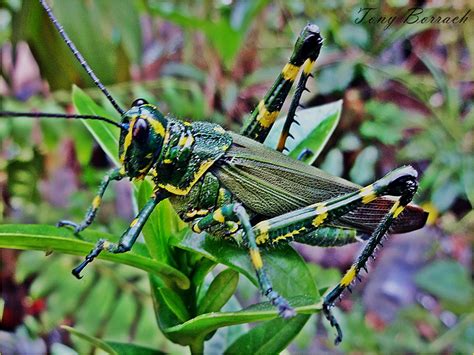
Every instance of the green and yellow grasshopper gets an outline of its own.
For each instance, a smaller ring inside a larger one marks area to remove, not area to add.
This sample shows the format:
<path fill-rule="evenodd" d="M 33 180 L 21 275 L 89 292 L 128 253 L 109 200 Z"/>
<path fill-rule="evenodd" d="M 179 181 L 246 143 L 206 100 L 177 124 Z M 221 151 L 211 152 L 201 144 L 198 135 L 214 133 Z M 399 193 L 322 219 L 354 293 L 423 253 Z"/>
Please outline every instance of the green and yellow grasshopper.
<path fill-rule="evenodd" d="M 194 233 L 206 232 L 216 237 L 237 242 L 248 250 L 250 259 L 256 273 L 260 290 L 277 309 L 281 317 L 287 318 L 295 316 L 294 308 L 273 287 L 261 258 L 260 249 L 291 241 L 324 247 L 344 245 L 362 239 L 368 240 L 365 248 L 340 281 L 324 298 L 323 313 L 337 332 L 336 343 L 342 341 L 342 332 L 330 309 L 341 294 L 352 283 L 387 233 L 403 233 L 421 228 L 425 223 L 428 214 L 420 208 L 410 203 L 417 190 L 417 172 L 410 166 L 400 167 L 369 186 L 362 187 L 337 177 L 282 154 L 301 95 L 312 72 L 323 42 L 319 27 L 309 23 L 301 32 L 295 44 L 292 55 L 271 88 L 252 113 L 240 134 L 227 131 L 218 125 L 204 122 L 188 123 L 161 113 L 158 108 L 142 99 L 135 100 L 127 111 L 121 108 L 96 76 L 63 29 L 44 0 L 40 1 L 57 30 L 80 63 L 121 116 L 120 123 L 100 116 L 42 113 L 0 112 L 0 116 L 52 117 L 101 120 L 120 128 L 119 156 L 121 165 L 106 175 L 82 222 L 60 221 L 57 226 L 70 226 L 77 234 L 91 225 L 101 204 L 102 197 L 109 183 L 127 177 L 136 181 L 150 176 L 155 186 L 152 195 L 117 243 L 101 239 L 72 274 L 79 278 L 82 270 L 102 252 L 123 253 L 131 249 L 153 209 L 164 199 L 169 199 L 182 220 L 190 224 Z M 301 73 L 277 150 L 268 149 L 263 144 L 299 72 Z"/>

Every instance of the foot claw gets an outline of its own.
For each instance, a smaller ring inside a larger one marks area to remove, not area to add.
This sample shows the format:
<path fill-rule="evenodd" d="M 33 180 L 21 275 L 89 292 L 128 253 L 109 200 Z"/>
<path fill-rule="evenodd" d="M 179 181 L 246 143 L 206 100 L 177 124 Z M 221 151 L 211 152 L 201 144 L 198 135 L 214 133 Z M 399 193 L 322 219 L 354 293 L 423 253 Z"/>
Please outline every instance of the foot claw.
<path fill-rule="evenodd" d="M 284 319 L 288 319 L 293 317 L 296 316 L 296 312 L 291 306 L 287 305 L 288 306 L 280 307 L 279 310 L 279 316 Z"/>
<path fill-rule="evenodd" d="M 74 268 L 71 272 L 77 279 L 82 279 L 83 277 L 80 273 L 85 266 L 83 261 L 78 267 Z"/>
<path fill-rule="evenodd" d="M 81 228 L 81 226 L 73 222 L 65 220 L 60 220 L 62 221 L 57 222 L 56 226 L 59 227 L 69 227 L 73 228 L 74 232 L 74 234 L 78 234 L 79 232 L 83 230 L 83 228 Z"/>
<path fill-rule="evenodd" d="M 326 302 L 323 306 L 322 310 L 325 317 L 329 322 L 332 327 L 335 328 L 336 332 L 336 337 L 333 344 L 337 345 L 342 342 L 343 335 L 340 326 L 330 310 L 331 305 L 327 303 Z"/>
<path fill-rule="evenodd" d="M 91 250 L 91 251 L 85 258 L 77 267 L 72 270 L 72 273 L 76 278 L 81 279 L 82 277 L 80 274 L 82 270 L 100 254 L 104 247 L 105 240 L 101 239 L 102 240 L 99 240 L 94 249 Z"/>

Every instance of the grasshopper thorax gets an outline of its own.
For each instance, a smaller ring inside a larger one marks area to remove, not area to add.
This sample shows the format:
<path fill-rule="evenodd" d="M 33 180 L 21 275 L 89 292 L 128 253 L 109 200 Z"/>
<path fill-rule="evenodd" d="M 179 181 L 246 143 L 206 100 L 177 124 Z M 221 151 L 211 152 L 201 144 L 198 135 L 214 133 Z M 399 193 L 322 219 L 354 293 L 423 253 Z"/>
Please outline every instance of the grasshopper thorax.
<path fill-rule="evenodd" d="M 126 174 L 131 178 L 141 178 L 145 176 L 159 156 L 162 148 L 167 125 L 167 120 L 157 107 L 148 103 L 142 99 L 136 99 L 131 108 L 122 115 L 120 142 L 119 143 L 119 153 L 120 161 Z"/>

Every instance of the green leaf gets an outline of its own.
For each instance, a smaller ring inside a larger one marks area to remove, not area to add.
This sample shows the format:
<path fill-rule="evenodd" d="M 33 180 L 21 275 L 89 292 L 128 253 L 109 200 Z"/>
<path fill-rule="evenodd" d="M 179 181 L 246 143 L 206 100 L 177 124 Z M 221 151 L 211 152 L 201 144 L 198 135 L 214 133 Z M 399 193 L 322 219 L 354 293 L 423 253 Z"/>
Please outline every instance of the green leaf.
<path fill-rule="evenodd" d="M 274 289 L 286 297 L 306 295 L 312 297 L 316 301 L 319 297 L 316 286 L 305 262 L 299 254 L 289 245 L 282 245 L 278 248 L 262 251 L 262 255 L 265 269 L 273 283 Z M 230 267 L 246 276 L 249 280 L 257 286 L 258 284 L 253 267 L 246 249 L 233 243 L 225 242 L 204 234 L 187 233 L 181 240 L 176 240 L 172 241 L 178 247 L 187 250 L 196 252 L 207 258 Z"/>
<path fill-rule="evenodd" d="M 316 286 L 306 264 L 299 254 L 288 245 L 263 252 L 263 260 L 265 269 L 276 290 L 289 300 L 290 304 L 300 313 L 309 314 L 320 310 L 320 304 L 317 304 L 319 296 Z M 277 311 L 268 301 L 237 312 L 208 313 L 198 316 L 184 323 L 167 328 L 162 328 L 163 332 L 172 340 L 184 345 L 195 343 L 197 339 L 204 339 L 207 334 L 221 327 L 226 326 L 273 319 L 277 317 Z M 180 248 L 196 252 L 216 262 L 221 263 L 243 274 L 256 285 L 258 285 L 253 268 L 246 250 L 236 245 L 201 234 L 200 235 L 187 233 L 182 240 L 174 239 L 174 244 Z M 286 340 L 280 339 L 284 343 L 290 341 L 297 333 L 289 330 L 285 332 Z M 299 327 L 299 321 L 294 323 L 290 322 L 289 327 Z M 268 323 L 260 326 L 266 327 Z"/>
<path fill-rule="evenodd" d="M 352 181 L 359 184 L 363 185 L 369 182 L 374 180 L 375 176 L 375 165 L 377 161 L 378 157 L 378 153 L 377 149 L 373 146 L 368 146 L 359 153 L 349 174 Z"/>
<path fill-rule="evenodd" d="M 472 301 L 472 286 L 469 280 L 469 276 L 465 268 L 461 266 L 458 262 L 451 260 L 437 260 L 427 266 L 417 273 L 415 279 L 416 283 L 425 290 L 431 293 L 435 296 L 441 299 L 458 304 L 465 304 Z"/>
<path fill-rule="evenodd" d="M 213 312 L 217 312 L 224 306 L 234 293 L 237 287 L 239 278 L 239 274 L 235 271 L 231 269 L 226 269 L 217 275 L 212 282 L 198 307 L 197 314 L 201 314 Z"/>
<path fill-rule="evenodd" d="M 155 311 L 155 315 L 159 328 L 163 331 L 164 335 L 168 337 L 164 331 L 164 329 L 170 328 L 183 322 L 189 318 L 188 312 L 185 308 L 183 300 L 181 298 L 182 296 L 166 286 L 160 279 L 153 275 L 149 275 L 150 288 Z M 176 342 L 175 340 L 170 338 L 172 341 Z M 174 299 L 181 299 L 177 301 Z M 188 345 L 186 342 L 184 345 Z"/>
<path fill-rule="evenodd" d="M 143 355 L 153 355 L 168 354 L 162 351 L 149 348 L 133 344 L 123 343 L 118 342 L 106 341 L 105 343 L 111 348 L 119 354 L 134 355 L 132 354 Z"/>
<path fill-rule="evenodd" d="M 88 342 L 96 348 L 102 349 L 104 351 L 109 354 L 114 355 L 118 355 L 119 353 L 111 346 L 104 341 L 92 336 L 79 331 L 71 327 L 62 324 L 61 328 L 78 337 Z"/>
<path fill-rule="evenodd" d="M 367 112 L 373 119 L 364 121 L 360 129 L 362 136 L 367 138 L 376 139 L 386 145 L 395 144 L 402 140 L 404 134 L 404 130 L 415 127 L 423 121 L 420 116 L 408 111 L 402 110 L 397 105 L 387 102 L 383 102 L 375 100 L 370 100 L 365 106 Z"/>
<path fill-rule="evenodd" d="M 107 155 L 112 160 L 116 166 L 120 166 L 118 158 L 119 135 L 120 133 L 118 128 L 105 122 L 96 120 L 81 120 Z M 72 97 L 74 105 L 80 114 L 98 115 L 104 117 L 111 117 L 110 113 L 100 106 L 96 104 L 93 100 L 78 87 L 74 86 Z"/>
<path fill-rule="evenodd" d="M 325 95 L 330 94 L 334 92 L 341 92 L 345 90 L 350 84 L 354 77 L 357 63 L 354 61 L 343 61 L 338 63 L 327 66 L 321 68 L 320 72 L 317 76 L 318 88 L 320 94 Z"/>
<path fill-rule="evenodd" d="M 284 319 L 275 319 L 262 326 L 253 328 L 247 333 L 238 338 L 225 352 L 225 354 L 234 354 L 238 353 L 247 354 L 277 354 L 284 350 L 289 344 L 291 340 L 299 333 L 309 318 L 309 315 L 298 315 L 290 320 Z"/>
<path fill-rule="evenodd" d="M 160 203 L 154 210 L 150 216 L 142 231 L 146 244 L 151 256 L 155 259 L 169 264 L 172 258 L 170 253 L 168 239 L 173 235 L 178 232 L 182 223 L 168 200 L 160 202 Z M 150 182 L 146 180 L 140 183 L 137 194 L 138 208 L 141 209 L 151 196 L 153 188 Z"/>
<path fill-rule="evenodd" d="M 192 319 L 186 322 L 164 330 L 165 334 L 171 339 L 180 344 L 186 345 L 191 343 L 196 338 L 202 337 L 210 332 L 222 327 L 266 320 L 274 319 L 278 317 L 276 309 L 270 303 L 266 302 L 253 305 L 247 308 L 237 312 L 224 312 L 203 314 Z M 296 305 L 295 309 L 298 313 L 305 314 L 309 314 L 319 312 L 322 307 L 320 303 L 298 306 L 298 304 L 304 304 L 311 300 L 301 297 L 289 298 L 291 304 Z"/>
<path fill-rule="evenodd" d="M 114 241 L 114 237 L 105 233 L 90 230 L 81 232 L 81 239 L 73 237 L 72 232 L 68 230 L 45 225 L 2 225 L 0 228 L 0 248 L 7 248 L 25 250 L 42 250 L 48 252 L 54 251 L 68 254 L 85 256 L 94 246 L 96 241 L 101 238 Z M 124 264 L 138 268 L 158 276 L 169 284 L 175 284 L 179 287 L 185 289 L 190 286 L 189 279 L 182 273 L 178 270 L 168 265 L 150 258 L 140 245 L 136 245 L 131 252 L 119 254 L 105 253 L 101 253 L 98 258 Z"/>
<path fill-rule="evenodd" d="M 324 161 L 321 163 L 320 168 L 326 172 L 335 176 L 342 176 L 344 168 L 344 159 L 343 154 L 340 149 L 336 148 L 332 148 L 327 154 Z"/>
<path fill-rule="evenodd" d="M 153 3 L 147 5 L 150 6 L 150 13 L 163 17 L 165 19 L 193 31 L 199 30 L 205 34 L 209 41 L 219 54 L 227 69 L 231 69 L 237 54 L 243 43 L 254 18 L 261 12 L 268 2 L 268 0 L 260 0 L 250 2 L 244 2 L 228 10 L 231 11 L 239 11 L 238 16 L 231 15 L 226 17 L 222 15 L 212 20 L 205 18 L 203 19 L 193 15 L 189 15 L 191 9 L 182 7 L 170 10 L 169 6 L 163 5 L 159 3 Z"/>
<path fill-rule="evenodd" d="M 300 125 L 293 125 L 291 128 L 291 133 L 294 137 L 294 139 L 289 138 L 285 146 L 289 149 L 291 157 L 297 158 L 303 150 L 308 149 L 312 152 L 304 161 L 311 165 L 317 158 L 330 138 L 339 121 L 342 109 L 342 99 L 328 104 L 301 110 L 296 112 L 296 119 Z M 264 144 L 272 148 L 276 147 L 278 140 L 284 124 L 284 118 L 281 118 L 276 121 Z"/>
<path fill-rule="evenodd" d="M 189 313 L 181 297 L 175 292 L 171 289 L 166 287 L 162 287 L 158 290 L 161 294 L 161 298 L 162 302 L 160 302 L 160 306 L 165 306 L 172 311 L 179 321 L 180 322 L 184 322 L 190 318 Z"/>

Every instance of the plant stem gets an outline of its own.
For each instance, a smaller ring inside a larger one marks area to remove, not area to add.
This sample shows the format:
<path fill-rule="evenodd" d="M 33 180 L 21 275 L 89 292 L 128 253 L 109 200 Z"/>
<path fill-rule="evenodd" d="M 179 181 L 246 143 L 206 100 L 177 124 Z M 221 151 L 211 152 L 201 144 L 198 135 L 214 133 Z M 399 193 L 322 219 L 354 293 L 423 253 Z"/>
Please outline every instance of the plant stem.
<path fill-rule="evenodd" d="M 191 352 L 193 355 L 196 354 L 203 354 L 204 352 L 204 342 L 202 338 L 199 338 L 189 345 L 190 347 Z"/>

